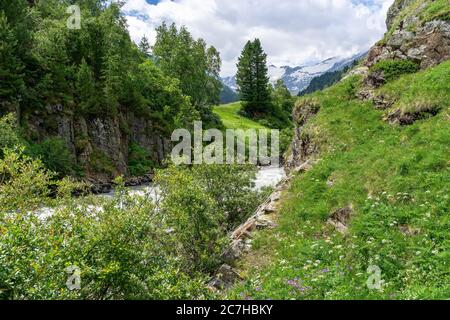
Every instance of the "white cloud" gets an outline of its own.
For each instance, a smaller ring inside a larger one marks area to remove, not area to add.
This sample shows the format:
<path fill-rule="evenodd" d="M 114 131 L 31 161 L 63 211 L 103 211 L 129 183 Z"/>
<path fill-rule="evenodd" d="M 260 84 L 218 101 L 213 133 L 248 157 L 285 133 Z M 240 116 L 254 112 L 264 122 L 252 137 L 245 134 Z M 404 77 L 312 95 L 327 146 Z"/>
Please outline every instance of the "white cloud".
<path fill-rule="evenodd" d="M 149 4 L 144 0 L 128 0 L 123 9 L 127 15 L 130 33 L 134 41 L 138 42 L 145 34 L 153 44 L 156 34 L 154 29 L 164 21 L 174 22 L 178 25 L 185 25 L 194 36 L 203 38 L 208 43 L 215 46 L 221 53 L 223 61 L 222 75 L 231 75 L 235 73 L 237 59 L 246 41 L 256 37 L 260 38 L 268 55 L 269 63 L 279 65 L 299 65 L 315 60 L 321 60 L 334 56 L 348 56 L 369 49 L 385 32 L 385 19 L 387 10 L 394 0 L 371 0 L 367 1 L 347 0 L 227 0 L 163 0 L 156 5 Z"/>

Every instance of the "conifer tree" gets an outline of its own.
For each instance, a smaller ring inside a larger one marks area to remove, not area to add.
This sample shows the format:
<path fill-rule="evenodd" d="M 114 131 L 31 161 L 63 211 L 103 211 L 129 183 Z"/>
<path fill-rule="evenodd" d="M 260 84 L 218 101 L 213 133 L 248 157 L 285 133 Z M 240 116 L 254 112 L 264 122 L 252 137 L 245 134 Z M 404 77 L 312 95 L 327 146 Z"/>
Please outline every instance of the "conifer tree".
<path fill-rule="evenodd" d="M 83 58 L 81 65 L 77 73 L 76 81 L 77 97 L 78 95 L 79 105 L 83 113 L 87 114 L 91 113 L 95 113 L 98 109 L 97 98 L 96 100 L 97 95 L 95 82 L 93 73 L 90 67 Z"/>
<path fill-rule="evenodd" d="M 139 48 L 142 53 L 143 53 L 146 58 L 150 58 L 151 56 L 150 51 L 151 47 L 149 42 L 146 36 L 144 36 L 141 40 L 139 44 Z"/>
<path fill-rule="evenodd" d="M 239 93 L 243 102 L 244 112 L 250 116 L 255 117 L 261 114 L 267 114 L 271 112 L 271 97 L 269 89 L 269 81 L 267 63 L 267 55 L 265 54 L 259 39 L 255 39 L 253 42 L 249 41 L 245 46 L 238 62 L 237 83 L 239 87 Z"/>

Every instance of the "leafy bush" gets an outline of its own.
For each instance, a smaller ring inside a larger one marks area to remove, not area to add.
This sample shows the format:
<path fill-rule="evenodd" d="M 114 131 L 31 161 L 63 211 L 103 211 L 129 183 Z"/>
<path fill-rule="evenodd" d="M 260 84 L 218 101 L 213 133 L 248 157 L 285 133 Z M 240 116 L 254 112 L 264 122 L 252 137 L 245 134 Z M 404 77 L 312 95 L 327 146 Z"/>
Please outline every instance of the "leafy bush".
<path fill-rule="evenodd" d="M 292 142 L 294 134 L 293 130 L 290 128 L 285 128 L 287 129 L 283 129 L 280 133 L 280 153 L 283 154 L 288 150 Z"/>
<path fill-rule="evenodd" d="M 63 176 L 70 175 L 74 173 L 75 165 L 75 161 L 66 144 L 64 140 L 60 138 L 48 138 L 40 144 L 31 144 L 28 149 L 29 153 L 34 157 L 40 158 L 45 165 L 47 169 L 56 172 L 59 176 Z"/>
<path fill-rule="evenodd" d="M 155 166 L 152 160 L 150 160 L 150 154 L 148 150 L 142 147 L 135 143 L 131 143 L 129 147 L 129 169 L 132 176 L 143 176 L 149 173 Z"/>
<path fill-rule="evenodd" d="M 114 199 L 92 198 L 73 199 L 69 196 L 76 185 L 67 180 L 58 183 L 57 199 L 48 198 L 52 175 L 43 166 L 40 160 L 30 158 L 23 154 L 5 149 L 5 160 L 0 160 L 0 261 L 0 299 L 181 299 L 204 298 L 210 295 L 204 285 L 206 276 L 193 271 L 188 274 L 181 267 L 177 254 L 173 250 L 178 240 L 169 236 L 161 225 L 162 217 L 148 197 L 129 196 L 121 180 L 117 180 L 118 187 Z M 69 290 L 66 284 L 70 279 L 66 269 L 71 266 L 79 268 L 81 281 L 79 290 Z M 50 208 L 37 210 L 42 205 Z"/>
<path fill-rule="evenodd" d="M 7 147 L 10 148 L 21 145 L 23 142 L 20 137 L 16 127 L 16 121 L 15 117 L 11 114 L 5 116 L 0 118 L 0 158 L 2 155 L 2 149 Z"/>
<path fill-rule="evenodd" d="M 396 79 L 405 74 L 415 73 L 415 72 L 419 71 L 419 66 L 417 63 L 407 60 L 385 60 L 378 63 L 372 67 L 372 72 L 376 72 L 379 71 L 383 72 L 385 80 L 388 82 Z"/>
<path fill-rule="evenodd" d="M 192 168 L 177 167 L 171 166 L 166 170 L 158 171 L 156 177 L 155 182 L 161 190 L 162 201 L 160 209 L 168 228 L 173 231 L 173 235 L 179 241 L 178 248 L 185 262 L 185 269 L 207 272 L 213 271 L 219 262 L 219 256 L 223 251 L 228 231 L 241 222 L 255 210 L 261 200 L 260 196 L 252 190 L 253 186 L 252 179 L 256 173 L 249 167 L 243 166 L 199 165 Z"/>
<path fill-rule="evenodd" d="M 157 182 L 161 189 L 163 198 L 161 202 L 153 202 L 149 196 L 129 195 L 120 178 L 116 180 L 117 187 L 113 198 L 97 197 L 71 198 L 72 189 L 81 187 L 67 179 L 53 183 L 53 174 L 46 170 L 41 160 L 32 158 L 19 151 L 4 149 L 5 156 L 0 163 L 0 299 L 199 299 L 210 298 L 211 294 L 205 285 L 211 271 L 218 265 L 218 258 L 227 242 L 228 229 L 251 213 L 259 203 L 261 197 L 252 190 L 254 173 L 250 167 L 234 166 L 219 166 L 173 167 L 158 172 Z M 80 271 L 80 288 L 72 290 L 67 286 L 70 276 L 68 266 Z"/>
<path fill-rule="evenodd" d="M 111 161 L 105 153 L 98 149 L 94 148 L 93 152 L 90 157 L 90 164 L 92 168 L 95 172 L 99 172 L 104 173 L 110 176 L 111 177 L 113 176 L 116 170 L 112 162 Z"/>

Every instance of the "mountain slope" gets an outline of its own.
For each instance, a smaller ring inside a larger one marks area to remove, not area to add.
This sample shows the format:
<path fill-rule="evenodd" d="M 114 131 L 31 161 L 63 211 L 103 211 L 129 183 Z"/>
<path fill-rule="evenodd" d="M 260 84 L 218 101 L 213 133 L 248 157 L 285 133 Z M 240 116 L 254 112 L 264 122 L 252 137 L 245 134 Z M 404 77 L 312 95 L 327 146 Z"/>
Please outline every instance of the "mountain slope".
<path fill-rule="evenodd" d="M 247 279 L 226 294 L 229 298 L 280 299 L 450 299 L 450 185 L 450 102 L 450 65 L 445 50 L 434 56 L 434 67 L 428 68 L 431 56 L 422 56 L 417 63 L 423 70 L 415 72 L 402 67 L 412 62 L 405 57 L 392 61 L 390 55 L 375 55 L 376 46 L 366 62 L 378 61 L 363 75 L 351 76 L 330 88 L 299 99 L 294 112 L 297 127 L 287 167 L 291 170 L 291 187 L 282 193 L 277 215 L 278 228 L 253 235 L 253 251 L 237 265 L 241 273 Z M 440 1 L 396 1 L 396 6 L 401 2 L 397 15 L 406 19 L 428 11 Z M 381 70 L 383 81 L 375 86 L 368 80 Z M 430 22 L 444 29 L 449 26 L 449 20 L 434 20 Z M 402 39 L 402 43 L 410 46 L 408 50 L 417 49 L 409 40 Z M 441 34 L 440 47 L 446 44 L 445 39 Z M 435 45 L 431 44 L 422 50 L 426 52 Z M 446 12 L 450 12 L 450 5 L 447 1 Z M 423 25 L 417 29 L 420 36 Z"/>
<path fill-rule="evenodd" d="M 282 196 L 282 206 L 278 214 L 279 228 L 258 234 L 254 242 L 254 252 L 249 260 L 243 260 L 241 267 L 249 276 L 249 280 L 235 289 L 229 296 L 238 299 L 241 294 L 258 299 L 450 299 L 449 210 L 449 170 L 450 116 L 448 104 L 450 93 L 448 89 L 450 63 L 448 62 L 428 71 L 401 79 L 382 90 L 393 93 L 405 91 L 398 103 L 405 101 L 425 82 L 428 86 L 422 94 L 431 96 L 445 94 L 439 102 L 443 109 L 437 116 L 417 122 L 409 127 L 393 127 L 382 120 L 384 111 L 376 110 L 372 104 L 354 98 L 354 86 L 358 85 L 359 77 L 349 79 L 327 91 L 301 101 L 297 104 L 298 120 L 303 109 L 321 109 L 302 129 L 303 148 L 312 152 L 303 154 L 304 159 L 320 159 L 309 172 L 296 174 L 289 190 Z M 367 273 L 370 266 L 381 271 L 382 290 L 369 289 L 365 284 L 375 272 Z M 335 231 L 338 219 L 342 219 L 341 232 Z M 431 81 L 437 78 L 442 79 L 434 89 Z M 410 90 L 409 83 L 417 84 Z"/>
<path fill-rule="evenodd" d="M 222 104 L 226 104 L 238 101 L 239 99 L 239 97 L 236 91 L 233 90 L 229 87 L 225 85 L 224 84 L 220 95 L 220 103 Z"/>

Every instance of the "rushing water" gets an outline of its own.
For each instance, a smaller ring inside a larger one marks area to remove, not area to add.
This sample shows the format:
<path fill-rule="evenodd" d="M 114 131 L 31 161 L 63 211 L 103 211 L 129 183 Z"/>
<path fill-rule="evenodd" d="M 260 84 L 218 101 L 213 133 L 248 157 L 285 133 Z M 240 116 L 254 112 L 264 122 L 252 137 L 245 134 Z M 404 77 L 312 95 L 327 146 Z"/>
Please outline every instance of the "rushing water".
<path fill-rule="evenodd" d="M 274 187 L 286 177 L 285 171 L 283 167 L 260 167 L 257 173 L 255 181 L 255 189 L 260 190 L 265 187 Z M 157 199 L 159 193 L 158 189 L 150 184 L 140 186 L 127 188 L 130 195 L 147 196 L 151 197 L 153 199 Z M 44 219 L 52 215 L 55 209 L 51 208 L 44 208 L 38 211 L 39 216 Z M 114 195 L 114 190 L 109 193 L 98 196 L 103 197 L 112 198 Z"/>
<path fill-rule="evenodd" d="M 274 187 L 287 176 L 283 167 L 260 167 L 257 173 L 255 181 L 255 189 L 260 190 L 265 187 Z M 150 184 L 134 187 L 130 187 L 128 190 L 131 195 L 137 195 L 141 196 L 148 195 L 152 197 L 152 198 L 156 198 L 159 192 L 156 188 Z M 109 193 L 102 196 L 113 197 L 114 195 L 114 191 Z"/>
<path fill-rule="evenodd" d="M 261 167 L 258 172 L 256 178 L 255 183 L 255 187 L 258 191 L 264 187 L 274 187 L 286 177 L 286 173 L 283 167 Z"/>

